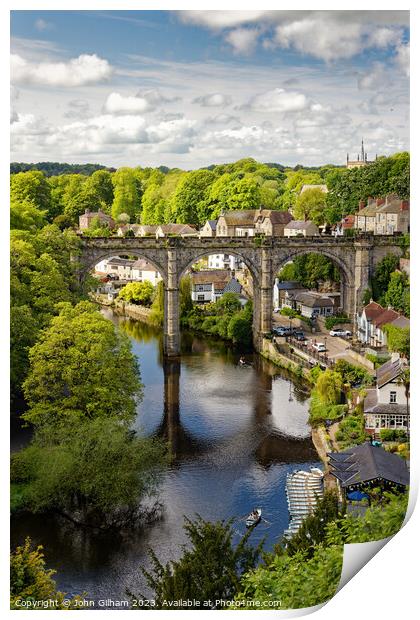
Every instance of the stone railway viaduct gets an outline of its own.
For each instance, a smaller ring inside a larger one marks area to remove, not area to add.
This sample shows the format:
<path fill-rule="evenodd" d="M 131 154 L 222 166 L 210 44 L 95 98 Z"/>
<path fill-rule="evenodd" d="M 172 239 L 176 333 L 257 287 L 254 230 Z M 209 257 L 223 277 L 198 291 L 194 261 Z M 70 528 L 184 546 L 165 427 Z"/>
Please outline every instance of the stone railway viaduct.
<path fill-rule="evenodd" d="M 185 238 L 177 237 L 159 238 L 149 237 L 127 238 L 116 237 L 104 238 L 92 238 L 81 236 L 81 250 L 78 258 L 80 279 L 101 260 L 114 255 L 121 256 L 132 255 L 145 259 L 155 266 L 162 276 L 165 290 L 164 315 L 164 353 L 169 357 L 179 356 L 180 350 L 179 282 L 182 276 L 198 259 L 210 254 L 228 254 L 238 256 L 247 267 L 253 279 L 254 302 L 253 335 L 255 350 L 261 351 L 263 335 L 271 331 L 273 305 L 272 300 L 274 279 L 279 270 L 289 261 L 302 254 L 319 253 L 330 258 L 339 268 L 341 276 L 341 306 L 353 321 L 362 304 L 362 297 L 369 283 L 369 279 L 379 261 L 390 252 L 400 257 L 402 253 L 396 237 L 365 235 L 353 238 L 317 237 L 223 237 L 205 238 L 193 237 Z"/>

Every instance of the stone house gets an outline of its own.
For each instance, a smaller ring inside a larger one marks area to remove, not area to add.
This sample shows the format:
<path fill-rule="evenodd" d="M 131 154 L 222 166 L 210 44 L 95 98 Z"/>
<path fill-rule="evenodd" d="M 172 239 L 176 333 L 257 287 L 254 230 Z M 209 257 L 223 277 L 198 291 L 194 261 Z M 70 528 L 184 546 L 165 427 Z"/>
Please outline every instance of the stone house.
<path fill-rule="evenodd" d="M 98 219 L 101 225 L 106 226 L 110 229 L 115 228 L 115 223 L 114 219 L 110 216 L 106 214 L 100 209 L 96 212 L 92 212 L 87 209 L 83 212 L 85 213 L 79 216 L 79 229 L 84 230 L 88 229 L 93 220 Z"/>
<path fill-rule="evenodd" d="M 286 224 L 284 228 L 284 236 L 287 237 L 302 236 L 306 237 L 311 236 L 319 236 L 319 231 L 318 227 L 310 220 L 306 221 L 300 220 L 294 220 Z"/>
<path fill-rule="evenodd" d="M 219 237 L 234 236 L 245 237 L 254 236 L 255 232 L 255 210 L 235 210 L 233 211 L 222 212 L 217 221 L 216 228 L 216 236 Z"/>
<path fill-rule="evenodd" d="M 200 237 L 214 237 L 216 236 L 216 232 L 217 220 L 207 220 L 205 224 L 200 228 L 200 232 L 199 233 Z"/>
<path fill-rule="evenodd" d="M 285 226 L 293 219 L 291 214 L 287 211 L 280 211 L 274 210 L 260 209 L 256 211 L 254 220 L 256 232 L 261 233 L 267 236 L 283 236 Z"/>
<path fill-rule="evenodd" d="M 409 430 L 410 421 L 409 420 L 409 396 L 401 379 L 403 373 L 407 366 L 404 360 L 399 357 L 398 353 L 393 353 L 390 360 L 378 368 L 376 375 L 377 383 L 376 387 L 368 390 L 364 402 L 364 407 L 365 427 L 367 432 L 372 435 L 379 435 L 381 429 Z"/>
<path fill-rule="evenodd" d="M 369 198 L 367 204 L 361 200 L 359 204 L 359 210 L 355 215 L 355 228 L 362 232 L 369 232 L 378 235 L 391 235 L 396 232 L 405 233 L 409 233 L 409 201 L 399 199 L 396 195 L 392 194 L 382 198 Z"/>

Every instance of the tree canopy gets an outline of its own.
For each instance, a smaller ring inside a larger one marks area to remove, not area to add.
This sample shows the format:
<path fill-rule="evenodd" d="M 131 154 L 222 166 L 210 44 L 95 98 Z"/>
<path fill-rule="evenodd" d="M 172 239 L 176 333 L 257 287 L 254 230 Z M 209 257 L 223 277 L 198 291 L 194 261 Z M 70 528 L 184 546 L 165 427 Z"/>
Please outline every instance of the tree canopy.
<path fill-rule="evenodd" d="M 137 362 L 130 349 L 130 345 L 126 336 L 116 329 L 112 323 L 102 316 L 90 302 L 79 302 L 74 308 L 68 303 L 61 304 L 59 314 L 51 320 L 49 327 L 42 332 L 39 339 L 29 353 L 30 370 L 22 386 L 29 408 L 23 417 L 36 426 L 42 426 L 46 424 L 57 426 L 67 421 L 109 417 L 114 415 L 123 421 L 131 421 L 135 413 L 136 400 L 141 396 L 141 386 Z"/>

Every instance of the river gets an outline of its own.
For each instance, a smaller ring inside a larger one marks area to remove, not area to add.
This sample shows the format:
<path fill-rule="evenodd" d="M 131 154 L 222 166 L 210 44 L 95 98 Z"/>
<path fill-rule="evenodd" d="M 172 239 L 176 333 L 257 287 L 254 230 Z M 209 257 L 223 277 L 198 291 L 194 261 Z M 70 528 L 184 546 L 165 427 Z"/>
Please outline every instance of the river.
<path fill-rule="evenodd" d="M 149 594 L 138 566 L 150 567 L 147 550 L 151 546 L 162 562 L 179 557 L 180 547 L 186 540 L 182 525 L 184 514 L 192 518 L 196 512 L 209 521 L 237 517 L 234 526 L 236 540 L 246 530 L 241 518 L 256 506 L 262 507 L 264 520 L 250 535 L 255 544 L 264 538 L 267 550 L 278 540 L 289 521 L 285 491 L 286 474 L 297 468 L 319 465 L 318 457 L 311 440 L 308 419 L 308 393 L 306 388 L 284 371 L 255 354 L 246 355 L 249 367 L 238 367 L 239 355 L 224 343 L 184 332 L 180 361 L 163 361 L 161 333 L 146 324 L 115 316 L 110 309 L 102 309 L 103 314 L 122 327 L 130 337 L 135 355 L 139 358 L 144 392 L 143 401 L 139 404 L 135 427 L 139 432 L 169 439 L 174 458 L 164 477 L 158 497 L 164 506 L 163 518 L 143 530 L 119 536 L 99 534 L 75 528 L 53 517 L 22 515 L 13 519 L 11 544 L 16 545 L 29 535 L 35 543 L 43 545 L 47 564 L 58 572 L 55 576 L 59 589 L 70 594 L 86 592 L 91 599 L 126 599 L 125 589 Z"/>

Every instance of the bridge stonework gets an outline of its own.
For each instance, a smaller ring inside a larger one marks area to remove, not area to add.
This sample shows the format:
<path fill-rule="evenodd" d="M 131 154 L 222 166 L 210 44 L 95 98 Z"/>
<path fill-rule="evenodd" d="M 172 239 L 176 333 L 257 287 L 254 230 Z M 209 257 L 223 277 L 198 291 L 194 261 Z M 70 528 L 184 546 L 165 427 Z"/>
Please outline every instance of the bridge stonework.
<path fill-rule="evenodd" d="M 228 254 L 238 256 L 247 267 L 252 277 L 254 310 L 253 329 L 254 345 L 257 351 L 261 350 L 263 335 L 271 330 L 273 302 L 273 284 L 277 273 L 286 263 L 303 254 L 318 253 L 330 258 L 339 268 L 341 276 L 341 306 L 353 322 L 362 305 L 362 297 L 377 264 L 388 252 L 401 257 L 402 251 L 395 237 L 379 236 L 374 235 L 351 238 L 315 237 L 302 238 L 250 237 L 183 238 L 173 237 L 156 239 L 151 237 L 127 238 L 116 237 L 104 238 L 80 237 L 79 273 L 81 278 L 101 260 L 111 256 L 135 256 L 146 259 L 160 272 L 164 285 L 164 351 L 167 356 L 179 356 L 180 350 L 179 285 L 181 277 L 191 265 L 200 258 L 209 254 Z"/>

